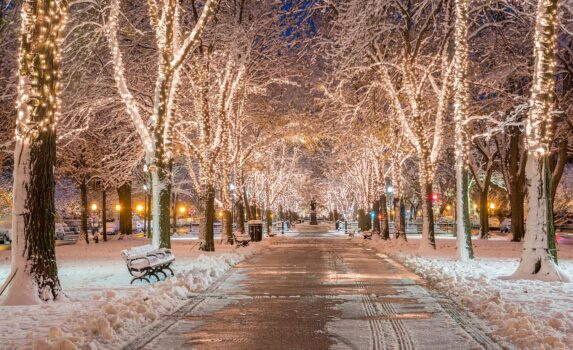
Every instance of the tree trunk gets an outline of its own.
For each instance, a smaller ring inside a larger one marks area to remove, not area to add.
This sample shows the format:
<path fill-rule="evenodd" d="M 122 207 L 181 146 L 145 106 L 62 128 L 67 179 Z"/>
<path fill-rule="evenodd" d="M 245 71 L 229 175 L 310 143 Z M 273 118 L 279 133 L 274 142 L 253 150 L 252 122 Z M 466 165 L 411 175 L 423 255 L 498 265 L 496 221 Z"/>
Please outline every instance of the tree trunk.
<path fill-rule="evenodd" d="M 248 198 L 246 188 L 247 187 L 243 187 L 243 203 L 246 213 L 246 217 L 247 221 L 252 220 L 253 220 L 253 216 L 250 204 Z"/>
<path fill-rule="evenodd" d="M 107 189 L 103 188 L 102 193 L 102 209 L 101 207 L 102 213 L 102 229 L 103 241 L 106 242 L 107 240 L 107 215 L 106 208 L 107 210 L 106 190 Z"/>
<path fill-rule="evenodd" d="M 152 212 L 152 197 L 150 194 L 146 194 L 147 198 L 146 199 L 147 203 L 145 208 L 147 219 L 147 238 L 152 238 L 152 230 L 151 226 Z"/>
<path fill-rule="evenodd" d="M 267 233 L 269 236 L 272 232 L 272 226 L 273 222 L 272 215 L 272 211 L 269 209 L 266 210 L 265 219 L 266 223 Z"/>
<path fill-rule="evenodd" d="M 523 188 L 523 182 L 517 180 L 509 194 L 510 199 L 511 211 L 511 221 L 512 241 L 519 242 L 523 239 L 525 233 L 524 216 L 525 218 L 524 207 L 524 194 L 522 190 Z"/>
<path fill-rule="evenodd" d="M 525 216 L 524 210 L 525 188 L 525 175 L 524 171 L 527 160 L 527 153 L 523 149 L 523 133 L 519 127 L 514 126 L 510 128 L 509 165 L 508 173 L 506 176 L 509 180 L 509 192 L 511 208 L 512 241 L 518 242 L 523 239 L 525 232 L 525 224 L 524 220 Z"/>
<path fill-rule="evenodd" d="M 11 262 L 11 273 L 6 282 L 6 293 L 3 297 L 3 305 L 34 304 L 45 301 L 58 299 L 61 291 L 56 262 L 55 247 L 55 183 L 54 168 L 56 164 L 56 124 L 55 116 L 59 114 L 61 33 L 65 25 L 67 3 L 58 0 L 23 1 L 21 13 L 21 41 L 19 53 L 19 78 L 16 129 L 16 141 L 14 154 Z M 46 16 L 38 16 L 38 12 L 43 12 Z M 46 29 L 45 33 L 39 28 Z"/>
<path fill-rule="evenodd" d="M 236 209 L 237 215 L 236 220 L 237 224 L 237 228 L 241 235 L 245 234 L 245 216 L 244 218 L 245 212 L 243 202 L 240 198 L 236 204 Z"/>
<path fill-rule="evenodd" d="M 568 153 L 568 147 L 569 143 L 567 137 L 559 142 L 558 151 L 555 163 L 553 167 L 552 178 L 552 182 L 551 198 L 553 204 L 555 197 L 558 186 L 564 172 L 565 164 L 567 163 Z"/>
<path fill-rule="evenodd" d="M 557 265 L 557 261 L 551 199 L 551 175 L 547 157 L 539 157 L 533 154 L 529 154 L 526 170 L 528 199 L 527 223 L 523 251 L 519 266 L 511 278 L 522 279 L 536 279 L 548 281 L 568 281 L 569 277 L 562 273 Z"/>
<path fill-rule="evenodd" d="M 232 224 L 233 226 L 232 217 L 232 212 L 229 210 L 225 210 L 223 211 L 222 234 L 222 239 L 226 239 L 227 244 L 231 244 L 231 246 L 234 242 L 233 233 L 233 229 Z"/>
<path fill-rule="evenodd" d="M 415 203 L 417 204 L 412 204 L 411 209 L 411 217 L 410 219 L 415 221 L 416 219 L 417 221 L 419 212 L 418 214 L 419 203 Z"/>
<path fill-rule="evenodd" d="M 359 209 L 358 212 L 358 222 L 360 231 L 365 232 L 367 232 L 370 228 L 370 219 L 369 215 L 367 215 L 364 209 Z"/>
<path fill-rule="evenodd" d="M 89 244 L 88 219 L 88 213 L 89 209 L 88 206 L 88 202 L 87 191 L 88 191 L 86 182 L 84 177 L 80 185 L 81 208 L 80 227 L 80 231 L 79 240 L 85 240 L 86 243 Z"/>
<path fill-rule="evenodd" d="M 177 229 L 177 220 L 178 210 L 177 205 L 178 207 L 178 201 L 177 194 L 173 193 L 172 194 L 172 207 L 171 211 L 172 215 L 172 225 L 171 223 L 172 229 L 172 233 L 175 234 Z"/>
<path fill-rule="evenodd" d="M 464 261 L 469 259 L 473 259 L 473 251 L 471 241 L 471 231 L 469 209 L 469 183 L 467 166 L 469 142 L 466 129 L 466 123 L 468 115 L 468 100 L 469 90 L 467 81 L 468 73 L 468 0 L 455 0 L 455 42 L 454 65 L 454 109 L 455 131 L 455 164 L 456 186 L 456 223 L 455 228 L 457 239 L 457 251 L 458 259 Z"/>
<path fill-rule="evenodd" d="M 380 211 L 382 215 L 381 229 L 380 234 L 381 232 L 381 237 L 386 240 L 390 238 L 389 225 L 389 219 L 387 207 L 387 199 L 386 195 L 383 191 L 382 193 L 379 202 Z"/>
<path fill-rule="evenodd" d="M 117 189 L 119 201 L 120 208 L 119 215 L 119 219 L 120 223 L 119 225 L 120 233 L 127 235 L 132 234 L 132 222 L 131 199 L 131 183 L 125 183 Z"/>
<path fill-rule="evenodd" d="M 470 208 L 469 187 L 469 176 L 468 171 L 462 163 L 461 166 L 456 168 L 456 225 L 457 247 L 457 255 L 459 260 L 464 261 L 469 260 L 474 258 L 472 243 L 471 226 L 470 216 L 469 212 Z"/>
<path fill-rule="evenodd" d="M 152 223 L 152 241 L 154 247 L 170 248 L 170 227 L 171 217 L 170 213 L 171 195 L 171 187 L 168 175 L 166 169 L 161 169 L 157 168 L 151 171 L 152 181 L 152 214 L 153 218 Z"/>
<path fill-rule="evenodd" d="M 479 236 L 481 239 L 485 239 L 489 238 L 489 216 L 488 209 L 489 211 L 488 202 L 488 189 L 486 188 L 482 191 L 480 191 L 480 196 L 479 203 L 480 211 L 479 215 L 480 221 L 480 232 Z"/>
<path fill-rule="evenodd" d="M 381 213 L 380 200 L 374 200 L 372 204 L 372 210 L 375 214 L 372 230 L 374 234 L 380 234 L 381 232 L 381 224 L 380 215 Z"/>
<path fill-rule="evenodd" d="M 394 229 L 394 239 L 402 239 L 403 241 L 407 241 L 406 232 L 406 211 L 404 201 L 401 195 L 398 195 L 395 199 L 395 210 L 397 214 L 397 220 L 395 220 Z"/>
<path fill-rule="evenodd" d="M 203 186 L 202 194 L 203 192 L 203 202 L 204 216 L 202 220 L 201 231 L 201 244 L 200 249 L 204 251 L 215 251 L 214 240 L 214 232 L 215 210 L 214 202 L 215 198 L 215 191 L 214 186 L 207 184 Z"/>
<path fill-rule="evenodd" d="M 434 225 L 433 204 L 431 196 L 432 194 L 432 183 L 428 181 L 423 179 L 421 185 L 422 217 L 423 221 L 422 226 L 422 236 L 419 249 L 419 252 L 422 253 L 429 250 L 435 250 L 435 238 Z"/>

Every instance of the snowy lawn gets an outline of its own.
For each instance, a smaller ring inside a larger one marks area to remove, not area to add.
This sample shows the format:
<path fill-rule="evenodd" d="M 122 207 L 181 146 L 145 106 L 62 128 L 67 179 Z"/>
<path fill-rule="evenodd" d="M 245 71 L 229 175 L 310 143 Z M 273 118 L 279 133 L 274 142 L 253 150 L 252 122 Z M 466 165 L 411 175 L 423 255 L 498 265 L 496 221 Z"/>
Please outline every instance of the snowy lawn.
<path fill-rule="evenodd" d="M 76 349 L 118 349 L 142 332 L 163 314 L 170 313 L 182 305 L 195 294 L 204 290 L 231 267 L 268 244 L 269 239 L 245 248 L 237 248 L 233 246 L 217 245 L 214 254 L 197 251 L 197 242 L 187 241 L 172 242 L 176 260 L 173 266 L 176 277 L 152 284 L 140 283 L 131 287 L 131 279 L 120 253 L 123 249 L 150 243 L 149 240 L 133 238 L 120 241 L 115 240 L 100 244 L 60 246 L 56 248 L 60 278 L 67 300 L 55 303 L 33 306 L 2 306 L 0 324 L 1 349 L 63 350 Z M 0 284 L 8 276 L 10 252 L 0 252 Z"/>
<path fill-rule="evenodd" d="M 511 275 L 517 267 L 522 244 L 506 241 L 474 241 L 474 248 L 477 258 L 470 262 L 460 262 L 455 260 L 455 240 L 437 240 L 437 250 L 430 256 L 416 256 L 418 240 L 412 240 L 405 244 L 398 245 L 380 240 L 375 240 L 368 243 L 384 253 L 396 259 L 429 282 L 429 286 L 451 297 L 460 307 L 471 311 L 490 326 L 491 336 L 503 346 L 509 348 L 532 349 L 573 349 L 573 283 L 551 283 L 534 281 L 504 280 L 499 277 Z M 573 246 L 559 246 L 560 266 L 569 276 L 573 276 Z"/>

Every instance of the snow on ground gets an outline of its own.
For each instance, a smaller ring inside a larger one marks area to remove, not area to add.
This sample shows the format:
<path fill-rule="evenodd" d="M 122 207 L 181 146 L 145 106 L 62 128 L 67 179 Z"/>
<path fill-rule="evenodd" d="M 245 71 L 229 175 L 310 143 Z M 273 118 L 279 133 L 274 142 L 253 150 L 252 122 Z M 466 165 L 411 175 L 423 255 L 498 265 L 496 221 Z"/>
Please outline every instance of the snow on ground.
<path fill-rule="evenodd" d="M 472 312 L 491 326 L 491 336 L 506 348 L 534 349 L 573 349 L 573 283 L 549 282 L 499 279 L 513 273 L 517 267 L 522 244 L 508 241 L 490 241 L 484 240 L 474 241 L 474 249 L 477 257 L 474 261 L 460 262 L 455 260 L 455 240 L 437 240 L 438 249 L 429 256 L 416 256 L 418 240 L 411 240 L 406 244 L 373 240 L 370 244 L 382 252 L 396 259 L 428 281 L 429 286 L 449 296 L 461 307 Z M 573 246 L 559 246 L 560 266 L 566 273 L 573 277 Z"/>
<path fill-rule="evenodd" d="M 217 244 L 215 253 L 206 253 L 198 251 L 196 242 L 189 241 L 173 242 L 173 249 L 176 259 L 173 269 L 177 276 L 154 284 L 140 283 L 130 286 L 131 277 L 120 255 L 121 250 L 150 243 L 145 239 L 132 238 L 88 245 L 69 245 L 56 248 L 60 278 L 66 297 L 66 301 L 34 306 L 0 306 L 0 349 L 68 350 L 77 349 L 119 349 L 157 320 L 163 314 L 170 313 L 185 303 L 190 298 L 204 290 L 231 267 L 268 244 L 269 239 L 243 248 Z M 9 252 L 0 252 L 0 285 L 9 274 Z"/>

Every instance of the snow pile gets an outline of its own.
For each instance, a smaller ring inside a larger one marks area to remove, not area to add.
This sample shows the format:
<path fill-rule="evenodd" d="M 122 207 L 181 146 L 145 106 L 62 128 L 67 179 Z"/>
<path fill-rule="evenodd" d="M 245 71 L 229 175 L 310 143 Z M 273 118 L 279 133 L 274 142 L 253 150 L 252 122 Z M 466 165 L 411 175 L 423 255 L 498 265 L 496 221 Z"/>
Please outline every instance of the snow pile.
<path fill-rule="evenodd" d="M 173 278 L 147 286 L 133 288 L 131 292 L 126 294 L 109 289 L 94 295 L 91 303 L 84 308 L 70 308 L 75 311 L 70 313 L 60 327 L 50 327 L 47 336 L 37 337 L 29 334 L 30 344 L 20 349 L 33 350 L 116 349 L 149 326 L 153 326 L 153 321 L 158 321 L 162 314 L 168 314 L 184 304 L 194 293 L 203 291 L 233 266 L 251 254 L 252 250 L 244 250 L 213 256 L 202 255 L 186 264 L 183 272 L 179 273 Z"/>
<path fill-rule="evenodd" d="M 454 300 L 459 306 L 472 312 L 482 319 L 487 320 L 492 330 L 491 335 L 504 347 L 517 347 L 521 349 L 573 349 L 573 283 L 549 282 L 517 280 L 506 280 L 499 278 L 513 274 L 519 261 L 505 258 L 479 258 L 473 261 L 462 262 L 446 257 L 422 257 L 409 254 L 399 253 L 391 255 L 429 282 L 430 286 Z M 560 262 L 560 267 L 570 275 L 573 275 L 573 261 Z M 388 249 L 377 243 L 377 247 L 388 253 Z"/>

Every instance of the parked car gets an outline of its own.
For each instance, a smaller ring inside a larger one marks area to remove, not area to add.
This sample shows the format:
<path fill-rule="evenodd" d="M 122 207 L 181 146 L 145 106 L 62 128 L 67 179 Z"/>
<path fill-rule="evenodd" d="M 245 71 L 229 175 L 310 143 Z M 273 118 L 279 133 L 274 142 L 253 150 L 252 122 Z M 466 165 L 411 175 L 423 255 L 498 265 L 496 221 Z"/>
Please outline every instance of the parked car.
<path fill-rule="evenodd" d="M 108 221 L 106 224 L 106 233 L 112 235 L 117 234 L 119 231 L 119 221 Z"/>
<path fill-rule="evenodd" d="M 496 217 L 489 217 L 488 219 L 489 229 L 492 230 L 496 230 L 500 229 L 500 222 L 498 218 Z"/>
<path fill-rule="evenodd" d="M 106 224 L 106 234 L 113 235 L 119 233 L 120 229 L 120 224 L 119 220 L 115 220 L 117 221 L 108 221 Z M 134 233 L 138 232 L 142 232 L 144 227 L 143 222 L 134 220 L 132 222 L 132 230 Z M 99 230 L 100 232 L 102 231 L 101 226 Z"/>
<path fill-rule="evenodd" d="M 68 228 L 68 231 L 72 233 L 73 234 L 79 234 L 80 230 L 80 220 L 74 219 L 67 219 L 69 220 L 65 220 L 64 222 Z"/>
<path fill-rule="evenodd" d="M 11 229 L 6 229 L 8 230 L 0 230 L 0 244 L 9 244 L 11 241 Z"/>
<path fill-rule="evenodd" d="M 142 232 L 144 227 L 144 226 L 143 222 L 136 220 L 132 220 L 132 230 L 134 233 L 137 232 Z"/>
<path fill-rule="evenodd" d="M 64 240 L 65 236 L 65 233 L 64 224 L 60 223 L 56 223 L 55 226 L 55 236 L 56 240 Z"/>
<path fill-rule="evenodd" d="M 560 233 L 556 235 L 556 237 L 557 243 L 561 245 L 573 245 L 573 234 L 569 233 Z"/>
<path fill-rule="evenodd" d="M 505 218 L 502 222 L 500 226 L 500 232 L 503 233 L 510 233 L 512 228 L 511 223 L 511 218 Z"/>

